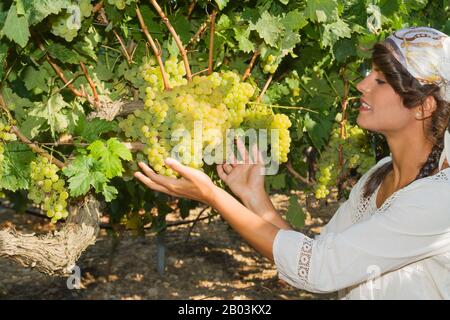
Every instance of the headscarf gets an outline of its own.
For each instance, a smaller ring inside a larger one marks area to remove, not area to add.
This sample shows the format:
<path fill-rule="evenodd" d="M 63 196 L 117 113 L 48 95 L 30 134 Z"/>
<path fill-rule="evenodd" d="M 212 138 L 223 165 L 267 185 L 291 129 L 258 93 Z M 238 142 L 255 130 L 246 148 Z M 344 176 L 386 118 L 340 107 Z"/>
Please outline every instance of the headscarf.
<path fill-rule="evenodd" d="M 385 44 L 391 51 L 394 56 L 412 76 L 422 84 L 435 84 L 440 87 L 440 94 L 443 99 L 450 103 L 450 37 L 440 31 L 427 27 L 412 27 L 397 31 L 385 40 Z M 439 164 L 439 170 L 441 169 L 446 157 L 450 164 L 450 137 L 449 128 L 446 129 L 444 140 L 444 148 L 441 154 Z"/>

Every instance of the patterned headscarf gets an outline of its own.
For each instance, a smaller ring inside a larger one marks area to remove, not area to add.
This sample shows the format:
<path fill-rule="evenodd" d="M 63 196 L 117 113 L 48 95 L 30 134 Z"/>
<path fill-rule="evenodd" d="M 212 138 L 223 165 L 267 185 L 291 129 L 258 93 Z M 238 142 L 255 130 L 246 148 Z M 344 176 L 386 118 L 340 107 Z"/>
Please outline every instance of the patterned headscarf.
<path fill-rule="evenodd" d="M 408 72 L 422 84 L 437 84 L 440 88 L 440 94 L 444 100 L 450 103 L 450 37 L 440 31 L 426 27 L 412 27 L 397 31 L 386 39 L 384 43 L 391 51 L 395 57 L 408 71 Z M 450 164 L 450 137 L 449 128 L 447 128 L 444 139 L 444 149 L 441 155 L 439 166 L 440 170 L 446 157 Z"/>

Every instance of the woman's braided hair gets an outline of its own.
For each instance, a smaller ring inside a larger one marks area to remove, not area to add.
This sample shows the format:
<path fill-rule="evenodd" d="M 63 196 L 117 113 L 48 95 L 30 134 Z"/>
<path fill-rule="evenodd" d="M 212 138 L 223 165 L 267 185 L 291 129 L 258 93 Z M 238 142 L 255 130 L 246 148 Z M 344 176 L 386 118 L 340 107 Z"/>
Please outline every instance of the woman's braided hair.
<path fill-rule="evenodd" d="M 427 159 L 423 164 L 415 180 L 430 176 L 438 166 L 441 153 L 443 149 L 445 131 L 449 125 L 450 113 L 450 103 L 446 102 L 440 95 L 440 87 L 434 84 L 427 84 L 423 85 L 408 72 L 397 60 L 383 43 L 379 43 L 374 46 L 372 56 L 373 62 L 385 76 L 388 83 L 392 86 L 394 90 L 402 99 L 403 103 L 406 108 L 413 108 L 423 104 L 428 96 L 432 96 L 436 101 L 437 107 L 431 117 L 431 125 L 425 128 L 427 136 L 434 145 Z M 370 197 L 381 183 L 388 173 L 394 168 L 391 160 L 375 170 L 368 179 L 365 185 L 363 196 L 366 198 Z"/>

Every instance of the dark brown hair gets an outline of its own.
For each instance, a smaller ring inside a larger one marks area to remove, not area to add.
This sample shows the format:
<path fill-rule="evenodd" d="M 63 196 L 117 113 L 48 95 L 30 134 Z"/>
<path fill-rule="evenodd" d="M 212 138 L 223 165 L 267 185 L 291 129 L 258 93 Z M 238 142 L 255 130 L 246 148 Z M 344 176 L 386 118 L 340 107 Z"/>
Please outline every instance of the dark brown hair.
<path fill-rule="evenodd" d="M 441 98 L 439 86 L 434 84 L 427 84 L 423 85 L 409 73 L 395 57 L 384 43 L 379 43 L 374 46 L 372 54 L 372 62 L 385 76 L 387 82 L 392 86 L 394 90 L 402 99 L 404 106 L 410 109 L 423 104 L 428 96 L 432 96 L 436 100 L 437 106 L 431 117 L 431 124 L 424 129 L 428 138 L 434 145 L 427 159 L 423 164 L 417 176 L 414 181 L 431 175 L 438 166 L 440 155 L 443 149 L 443 139 L 445 131 L 449 124 L 450 114 L 450 104 Z M 391 160 L 375 170 L 368 179 L 365 185 L 363 196 L 366 198 L 370 197 L 381 183 L 385 177 L 394 167 Z"/>

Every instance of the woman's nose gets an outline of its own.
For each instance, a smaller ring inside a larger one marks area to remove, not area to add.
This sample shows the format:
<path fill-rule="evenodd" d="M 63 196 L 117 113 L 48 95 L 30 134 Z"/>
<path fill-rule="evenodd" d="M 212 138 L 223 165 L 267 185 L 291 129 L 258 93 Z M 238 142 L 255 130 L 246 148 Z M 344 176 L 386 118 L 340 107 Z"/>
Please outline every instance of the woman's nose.
<path fill-rule="evenodd" d="M 366 77 L 356 85 L 357 90 L 364 94 L 365 92 L 366 94 L 369 90 L 368 83 L 368 77 Z"/>

